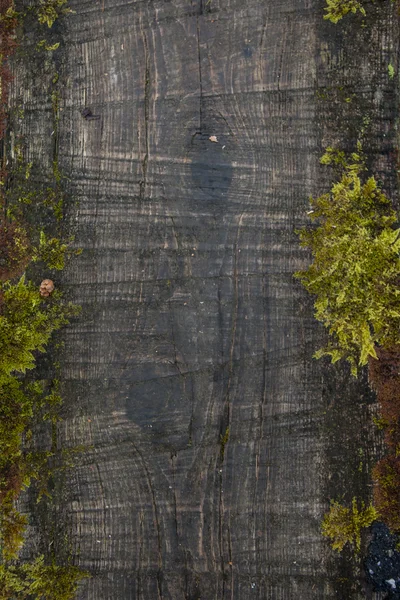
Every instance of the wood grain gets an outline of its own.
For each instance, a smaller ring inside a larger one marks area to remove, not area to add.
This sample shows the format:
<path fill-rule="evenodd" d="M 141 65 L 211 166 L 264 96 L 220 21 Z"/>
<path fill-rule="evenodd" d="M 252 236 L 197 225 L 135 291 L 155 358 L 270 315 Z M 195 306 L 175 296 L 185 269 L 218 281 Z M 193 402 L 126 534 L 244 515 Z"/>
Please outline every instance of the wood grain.
<path fill-rule="evenodd" d="M 299 247 L 295 229 L 303 224 L 310 194 L 319 192 L 325 182 L 318 163 L 321 147 L 339 132 L 315 93 L 319 86 L 331 85 L 335 66 L 350 83 L 352 75 L 339 59 L 340 34 L 322 23 L 322 2 L 311 0 L 152 0 L 70 0 L 75 13 L 59 24 L 62 88 L 58 146 L 61 169 L 69 176 L 70 226 L 83 253 L 68 269 L 63 280 L 64 289 L 84 307 L 82 317 L 64 333 L 66 344 L 62 375 L 68 413 L 60 429 L 65 445 L 92 445 L 71 479 L 72 498 L 66 508 L 72 522 L 79 564 L 94 575 L 80 586 L 79 599 L 92 600 L 309 600 L 342 598 L 335 583 L 338 567 L 320 533 L 320 519 L 327 506 L 326 486 L 333 440 L 325 431 L 327 406 L 344 390 L 340 384 L 327 389 L 326 365 L 312 361 L 312 354 L 322 341 L 322 332 L 313 320 L 312 303 L 292 277 L 309 259 Z M 19 64 L 13 97 L 23 96 L 26 115 L 23 128 L 32 141 L 27 152 L 45 165 L 51 130 L 43 75 L 35 95 L 25 86 L 32 76 Z M 85 121 L 79 113 L 86 106 L 101 120 Z M 367 70 L 363 77 L 366 98 L 373 94 Z M 387 56 L 387 45 L 377 41 L 380 62 Z M 388 15 L 383 25 L 390 40 L 393 24 Z M 339 382 L 347 382 L 347 369 L 338 372 Z M 354 433 L 354 444 L 362 444 L 361 433 Z M 358 589 L 345 598 L 363 598 Z M 353 396 L 363 389 L 353 383 Z M 363 415 L 368 430 L 367 407 Z"/>

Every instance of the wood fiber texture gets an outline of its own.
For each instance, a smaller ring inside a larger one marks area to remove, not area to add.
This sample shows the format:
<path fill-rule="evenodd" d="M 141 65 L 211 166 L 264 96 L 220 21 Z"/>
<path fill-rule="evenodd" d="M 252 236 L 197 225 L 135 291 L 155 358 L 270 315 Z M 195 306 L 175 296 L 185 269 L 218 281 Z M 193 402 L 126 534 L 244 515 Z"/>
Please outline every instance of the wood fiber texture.
<path fill-rule="evenodd" d="M 67 447 L 86 443 L 89 447 L 71 477 L 67 506 L 79 565 L 93 573 L 80 587 L 78 600 L 313 600 L 341 598 L 335 590 L 331 553 L 320 533 L 320 520 L 327 507 L 323 477 L 327 462 L 323 414 L 331 398 L 342 393 L 340 382 L 332 393 L 324 384 L 324 364 L 311 360 L 322 339 L 321 330 L 314 321 L 311 301 L 293 278 L 293 272 L 306 266 L 309 256 L 299 247 L 295 229 L 305 222 L 309 196 L 322 188 L 318 159 L 330 133 L 316 94 L 317 78 L 326 79 L 334 61 L 321 41 L 322 3 L 311 0 L 78 0 L 69 1 L 75 12 L 56 26 L 64 41 L 60 49 L 61 98 L 58 143 L 60 169 L 69 176 L 70 226 L 82 251 L 63 277 L 63 289 L 84 308 L 81 317 L 66 331 L 62 375 L 67 414 L 59 429 Z M 49 101 L 39 84 L 24 87 L 22 74 L 16 76 L 14 98 L 23 97 L 26 113 L 23 128 L 34 140 L 27 154 L 45 163 L 52 130 Z M 100 120 L 85 120 L 80 113 L 87 106 Z M 356 592 L 345 599 L 364 597 Z"/>

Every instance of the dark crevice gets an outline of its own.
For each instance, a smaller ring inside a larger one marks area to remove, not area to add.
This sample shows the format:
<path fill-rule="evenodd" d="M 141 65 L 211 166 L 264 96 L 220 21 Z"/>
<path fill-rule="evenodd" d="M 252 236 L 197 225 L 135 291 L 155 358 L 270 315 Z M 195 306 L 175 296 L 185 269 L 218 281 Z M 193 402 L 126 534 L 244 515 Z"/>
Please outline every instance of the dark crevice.
<path fill-rule="evenodd" d="M 145 130 L 144 134 L 145 138 L 145 154 L 142 163 L 142 179 L 140 182 L 139 192 L 140 198 L 142 201 L 145 197 L 147 181 L 147 175 L 149 155 L 149 116 L 150 94 L 150 69 L 149 54 L 147 38 L 144 32 L 142 34 L 145 58 L 145 70 L 144 93 L 144 110 Z"/>
<path fill-rule="evenodd" d="M 162 548 L 161 531 L 158 512 L 158 509 L 155 496 L 155 491 L 151 479 L 150 473 L 141 452 L 135 444 L 133 444 L 133 448 L 139 457 L 145 473 L 148 485 L 152 500 L 153 511 L 157 534 L 158 554 L 157 588 L 158 592 L 158 600 L 163 600 L 162 583 L 163 576 L 162 575 L 163 562 L 162 557 Z"/>
<path fill-rule="evenodd" d="M 199 79 L 199 90 L 200 94 L 199 99 L 199 130 L 202 135 L 203 129 L 203 92 L 202 77 L 201 58 L 200 35 L 200 24 L 198 16 L 196 21 L 197 29 L 197 43 L 198 57 Z M 202 14 L 202 12 L 199 13 Z"/>

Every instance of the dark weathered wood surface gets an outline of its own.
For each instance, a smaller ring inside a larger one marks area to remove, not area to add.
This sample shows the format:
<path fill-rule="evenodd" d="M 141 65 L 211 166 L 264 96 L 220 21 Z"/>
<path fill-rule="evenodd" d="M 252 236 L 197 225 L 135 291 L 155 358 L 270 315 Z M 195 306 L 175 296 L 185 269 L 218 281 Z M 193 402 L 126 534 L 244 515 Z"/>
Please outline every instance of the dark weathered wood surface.
<path fill-rule="evenodd" d="M 327 507 L 326 484 L 330 464 L 326 452 L 341 438 L 341 414 L 335 416 L 336 434 L 324 415 L 333 398 L 363 390 L 353 383 L 352 392 L 343 392 L 347 376 L 339 374 L 334 386 L 326 385 L 323 365 L 310 359 L 321 341 L 321 331 L 313 320 L 311 301 L 291 276 L 309 259 L 299 247 L 294 229 L 304 222 L 309 195 L 322 189 L 318 159 L 323 145 L 331 142 L 331 118 L 316 94 L 319 85 L 328 85 L 336 67 L 345 81 L 350 76 L 341 65 L 339 30 L 322 23 L 322 2 L 311 0 L 145 0 L 70 0 L 75 12 L 56 27 L 64 42 L 58 53 L 62 87 L 58 145 L 60 166 L 69 179 L 71 227 L 83 252 L 64 275 L 63 288 L 84 307 L 81 319 L 66 331 L 63 378 L 69 414 L 59 429 L 66 445 L 92 445 L 70 481 L 71 496 L 66 509 L 72 524 L 78 563 L 94 575 L 80 586 L 80 600 L 293 600 L 362 598 L 358 590 L 343 596 L 336 590 L 337 567 L 319 529 L 321 516 Z M 26 110 L 22 130 L 29 138 L 27 157 L 50 166 L 51 131 L 50 100 L 43 81 L 51 82 L 51 69 L 39 79 L 20 64 L 14 88 L 15 103 L 22 98 Z M 388 15 L 373 64 L 361 75 L 367 100 L 382 88 L 393 23 Z M 87 106 L 101 119 L 88 121 L 79 114 Z M 384 74 L 373 89 L 370 74 L 375 69 Z M 357 430 L 352 435 L 351 450 L 363 443 Z M 363 409 L 361 419 L 368 430 L 368 408 Z M 360 73 L 354 57 L 353 73 Z"/>

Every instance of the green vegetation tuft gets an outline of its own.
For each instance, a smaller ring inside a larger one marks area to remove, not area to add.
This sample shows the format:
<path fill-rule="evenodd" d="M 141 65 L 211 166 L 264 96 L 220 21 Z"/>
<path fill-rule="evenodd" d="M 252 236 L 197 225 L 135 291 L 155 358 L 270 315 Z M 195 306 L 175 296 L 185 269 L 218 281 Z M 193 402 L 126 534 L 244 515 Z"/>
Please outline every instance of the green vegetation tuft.
<path fill-rule="evenodd" d="M 51 28 L 54 23 L 59 17 L 74 12 L 67 6 L 68 0 L 39 0 L 39 3 L 36 5 L 35 10 L 39 23 L 44 24 Z"/>
<path fill-rule="evenodd" d="M 43 299 L 40 295 L 37 286 L 26 280 L 24 275 L 16 284 L 9 280 L 1 285 L 2 302 L 0 312 L 0 529 L 0 598 L 70 600 L 78 582 L 85 574 L 73 566 L 61 567 L 54 564 L 45 565 L 41 556 L 32 563 L 17 564 L 20 549 L 23 545 L 27 518 L 16 509 L 16 503 L 21 492 L 30 486 L 32 478 L 38 481 L 38 502 L 47 492 L 47 483 L 53 472 L 50 461 L 54 455 L 53 451 L 34 451 L 29 448 L 33 427 L 37 420 L 57 422 L 56 408 L 61 404 L 57 381 L 50 387 L 44 382 L 20 377 L 26 370 L 35 368 L 36 352 L 43 352 L 53 332 L 69 322 L 70 318 L 78 313 L 78 307 L 64 302 L 60 293 L 54 292 L 50 298 Z"/>
<path fill-rule="evenodd" d="M 338 181 L 332 185 L 331 192 L 311 200 L 311 220 L 316 223 L 316 227 L 303 229 L 299 232 L 301 245 L 311 249 L 313 260 L 308 269 L 294 274 L 315 298 L 315 317 L 325 325 L 331 336 L 327 346 L 317 351 L 315 357 L 330 356 L 333 363 L 341 359 L 347 360 L 351 366 L 352 374 L 357 375 L 358 367 L 367 364 L 369 355 L 376 358 L 375 344 L 386 347 L 400 343 L 400 289 L 398 284 L 400 276 L 400 229 L 393 228 L 398 219 L 390 201 L 381 191 L 374 177 L 363 178 L 364 164 L 359 148 L 347 158 L 343 152 L 328 148 L 321 160 L 323 164 L 336 166 L 340 173 Z"/>
<path fill-rule="evenodd" d="M 64 269 L 66 260 L 71 254 L 79 254 L 80 250 L 71 250 L 68 243 L 54 237 L 48 238 L 42 230 L 40 233 L 40 238 L 38 247 L 34 249 L 32 259 L 34 262 L 41 261 L 50 269 L 60 270 Z"/>
<path fill-rule="evenodd" d="M 44 351 L 52 333 L 68 322 L 71 316 L 77 314 L 77 307 L 63 302 L 61 294 L 56 295 L 49 299 L 42 299 L 37 288 L 23 277 L 15 284 L 8 282 L 2 285 L 3 301 L 0 316 L 0 509 L 0 527 L 1 557 L 6 561 L 16 559 L 23 543 L 26 520 L 15 508 L 15 504 L 22 490 L 29 487 L 32 478 L 39 479 L 43 490 L 45 484 L 43 474 L 47 456 L 40 456 L 27 450 L 26 445 L 32 434 L 30 429 L 39 416 L 43 420 L 54 419 L 54 408 L 62 402 L 56 387 L 48 391 L 39 381 L 28 381 L 18 376 L 27 370 L 35 367 L 35 353 Z"/>
<path fill-rule="evenodd" d="M 4 281 L 22 274 L 30 259 L 30 242 L 24 227 L 15 222 L 4 219 L 2 222 L 0 219 L 0 281 Z"/>
<path fill-rule="evenodd" d="M 13 2 L 0 16 L 0 23 L 3 23 L 7 28 L 14 29 L 17 25 L 17 23 L 22 21 L 27 16 L 27 12 L 33 11 L 39 23 L 45 25 L 51 28 L 56 20 L 65 15 L 75 13 L 72 9 L 68 7 L 68 0 L 35 0 L 28 8 L 26 12 L 17 12 Z M 46 50 L 54 50 L 59 46 L 56 44 L 51 47 L 46 47 Z M 43 45 L 38 47 L 43 49 Z"/>
<path fill-rule="evenodd" d="M 11 597 L 15 600 L 70 600 L 75 594 L 79 580 L 88 575 L 76 567 L 69 565 L 65 567 L 54 564 L 45 564 L 44 558 L 41 554 L 33 562 L 9 566 L 0 565 L 0 600 L 10 600 Z"/>
<path fill-rule="evenodd" d="M 5 11 L 0 14 L 0 23 L 4 25 L 7 28 L 14 29 L 16 25 L 18 19 L 20 15 L 15 9 L 14 5 L 10 5 Z"/>
<path fill-rule="evenodd" d="M 57 441 L 57 423 L 60 419 L 59 408 L 62 401 L 57 380 L 38 380 L 38 372 L 34 371 L 39 353 L 44 352 L 53 334 L 79 312 L 78 307 L 64 301 L 62 293 L 57 289 L 47 298 L 40 296 L 39 280 L 48 277 L 47 268 L 62 270 L 68 257 L 79 252 L 70 249 L 71 239 L 64 241 L 54 235 L 61 236 L 64 195 L 61 188 L 62 177 L 55 152 L 48 188 L 43 186 L 43 173 L 24 159 L 23 139 L 17 136 L 11 174 L 4 159 L 0 177 L 0 203 L 2 208 L 0 222 L 0 600 L 71 600 L 75 594 L 79 580 L 89 575 L 71 564 L 69 558 L 63 566 L 59 565 L 60 551 L 55 549 L 55 534 L 50 532 L 52 539 L 45 556 L 41 555 L 30 562 L 22 562 L 20 556 L 29 519 L 17 509 L 21 492 L 31 486 L 38 503 L 55 490 L 60 472 L 71 467 L 74 449 L 59 449 Z M 7 66 L 7 59 L 18 45 L 18 25 L 30 13 L 41 23 L 50 27 L 59 16 L 71 11 L 67 7 L 67 0 L 33 0 L 24 12 L 16 13 L 13 1 L 9 0 L 0 17 L 1 40 L 0 73 L 2 100 L 0 108 L 0 137 L 4 137 L 8 123 L 7 96 L 11 74 Z M 58 90 L 53 89 L 51 96 L 54 129 L 57 135 L 59 100 Z M 48 448 L 37 450 L 34 433 L 48 433 Z M 36 45 L 38 50 L 55 51 L 60 43 L 49 44 L 42 38 Z M 21 107 L 14 116 L 18 119 L 24 118 Z M 46 232 L 42 231 L 38 223 L 46 225 Z M 54 86 L 58 79 L 57 75 L 53 79 Z M 36 24 L 37 31 L 44 29 Z M 57 368 L 54 360 L 51 368 Z"/>
<path fill-rule="evenodd" d="M 15 284 L 7 282 L 1 286 L 3 301 L 2 313 L 0 315 L 0 384 L 12 373 L 24 373 L 28 369 L 32 369 L 35 365 L 35 351 L 43 352 L 53 332 L 69 322 L 69 318 L 77 313 L 77 308 L 70 304 L 61 303 L 61 294 L 54 292 L 50 301 L 41 297 L 37 286 L 25 280 L 25 275 Z"/>
<path fill-rule="evenodd" d="M 326 5 L 324 19 L 329 20 L 335 24 L 339 21 L 345 16 L 349 13 L 355 13 L 359 11 L 362 15 L 366 16 L 366 12 L 363 7 L 362 3 L 357 0 L 326 0 Z"/>
<path fill-rule="evenodd" d="M 18 563 L 19 553 L 23 545 L 27 518 L 17 510 L 16 503 L 22 491 L 30 486 L 32 479 L 37 480 L 38 502 L 48 493 L 48 482 L 55 472 L 51 462 L 55 455 L 55 449 L 39 452 L 31 449 L 32 429 L 38 421 L 55 423 L 58 419 L 57 408 L 61 403 L 57 380 L 49 387 L 48 383 L 22 376 L 28 370 L 34 369 L 37 352 L 44 352 L 53 333 L 69 322 L 70 318 L 79 313 L 79 307 L 64 301 L 61 293 L 56 290 L 49 298 L 41 298 L 37 284 L 26 280 L 25 273 L 17 282 L 10 280 L 0 284 L 0 505 L 0 598 L 70 600 L 80 579 L 87 575 L 71 565 L 64 567 L 53 564 L 45 564 L 42 557 L 37 558 L 33 563 Z"/>
<path fill-rule="evenodd" d="M 322 534 L 331 539 L 333 549 L 341 552 L 346 543 L 352 544 L 357 552 L 359 552 L 361 543 L 361 529 L 368 527 L 378 518 L 378 513 L 372 505 L 365 507 L 364 502 L 361 502 L 359 510 L 357 503 L 357 499 L 353 498 L 351 508 L 348 508 L 335 501 L 331 502 L 330 511 L 325 514 L 322 523 Z"/>
<path fill-rule="evenodd" d="M 46 40 L 44 39 L 42 40 L 41 40 L 37 43 L 36 48 L 38 50 L 53 51 L 57 50 L 60 44 L 59 42 L 52 44 L 48 44 Z"/>
<path fill-rule="evenodd" d="M 373 415 L 372 420 L 374 424 L 377 428 L 379 430 L 384 430 L 388 425 L 389 424 L 387 420 L 381 417 L 374 416 Z"/>

